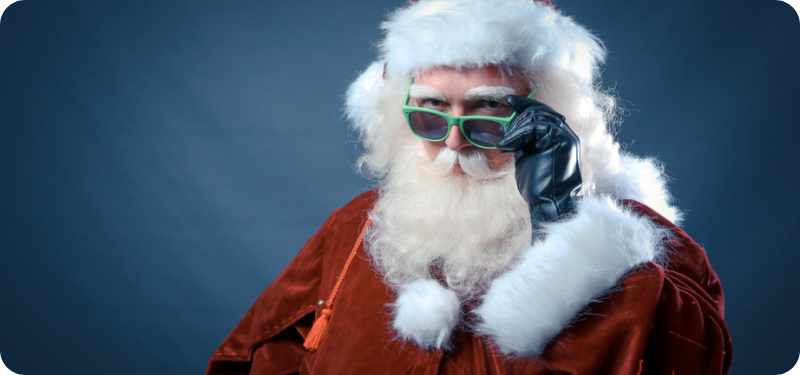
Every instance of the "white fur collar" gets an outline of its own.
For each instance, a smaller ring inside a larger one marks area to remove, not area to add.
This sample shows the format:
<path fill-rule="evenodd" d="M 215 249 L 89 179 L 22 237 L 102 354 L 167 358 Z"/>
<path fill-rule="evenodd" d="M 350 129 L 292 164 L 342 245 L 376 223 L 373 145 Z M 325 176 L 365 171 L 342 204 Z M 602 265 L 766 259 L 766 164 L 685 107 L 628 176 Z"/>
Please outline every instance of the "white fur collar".
<path fill-rule="evenodd" d="M 479 308 L 473 311 L 482 322 L 477 328 L 477 333 L 490 335 L 503 353 L 528 356 L 538 356 L 549 341 L 570 324 L 578 312 L 604 294 L 634 267 L 648 261 L 657 261 L 663 255 L 662 240 L 667 234 L 667 230 L 617 204 L 613 198 L 605 197 L 584 197 L 578 204 L 577 214 L 567 220 L 549 224 L 544 229 L 546 236 L 525 252 L 520 263 L 492 283 Z M 395 306 L 394 327 L 401 337 L 425 349 L 447 347 L 451 332 L 459 320 L 461 305 L 455 294 L 432 280 L 420 280 L 407 285 L 400 291 Z"/>

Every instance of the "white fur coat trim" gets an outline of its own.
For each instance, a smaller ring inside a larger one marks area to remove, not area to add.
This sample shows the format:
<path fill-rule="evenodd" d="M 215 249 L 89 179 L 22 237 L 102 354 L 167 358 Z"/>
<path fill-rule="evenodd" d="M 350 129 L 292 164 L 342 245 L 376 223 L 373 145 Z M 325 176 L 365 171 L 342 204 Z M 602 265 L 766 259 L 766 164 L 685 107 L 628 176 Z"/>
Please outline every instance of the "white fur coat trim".
<path fill-rule="evenodd" d="M 475 328 L 477 333 L 489 335 L 503 353 L 527 356 L 538 356 L 549 342 L 572 322 L 582 309 L 605 294 L 636 266 L 649 261 L 658 261 L 663 254 L 662 242 L 668 231 L 637 215 L 608 197 L 586 197 L 579 202 L 577 213 L 567 220 L 546 225 L 544 240 L 535 244 L 524 253 L 520 263 L 492 283 L 479 308 L 474 311 L 482 323 Z M 460 321 L 461 305 L 456 295 L 433 280 L 418 280 L 403 287 L 394 306 L 395 319 L 393 325 L 400 337 L 425 349 L 447 348 L 452 330 Z"/>
<path fill-rule="evenodd" d="M 394 307 L 395 316 L 393 326 L 402 339 L 413 342 L 420 347 L 425 349 L 442 348 L 448 347 L 453 329 L 459 320 L 461 307 L 459 300 L 454 292 L 445 288 L 434 280 L 418 280 L 404 286 L 400 291 Z"/>
<path fill-rule="evenodd" d="M 612 199 L 605 197 L 588 197 L 579 202 L 577 214 L 567 221 L 550 224 L 545 228 L 546 237 L 524 253 L 521 263 L 492 283 L 479 309 L 474 312 L 483 320 L 477 331 L 490 336 L 503 353 L 527 356 L 538 356 L 552 339 L 572 322 L 580 311 L 606 293 L 637 265 L 660 258 L 663 253 L 662 242 L 668 231 L 616 204 Z"/>

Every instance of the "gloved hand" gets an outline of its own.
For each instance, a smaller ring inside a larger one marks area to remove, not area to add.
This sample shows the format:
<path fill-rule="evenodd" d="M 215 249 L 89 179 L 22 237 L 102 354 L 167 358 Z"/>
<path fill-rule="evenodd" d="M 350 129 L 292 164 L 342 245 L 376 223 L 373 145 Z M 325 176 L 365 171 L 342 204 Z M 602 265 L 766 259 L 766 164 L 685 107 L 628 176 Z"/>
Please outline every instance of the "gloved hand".
<path fill-rule="evenodd" d="M 545 104 L 522 96 L 510 95 L 506 99 L 518 114 L 498 146 L 499 151 L 503 153 L 515 153 L 516 179 L 519 191 L 529 205 L 534 230 L 542 223 L 555 221 L 574 212 L 575 208 L 574 198 L 580 191 L 582 181 L 580 173 L 580 152 L 579 139 L 567 125 L 563 116 Z"/>

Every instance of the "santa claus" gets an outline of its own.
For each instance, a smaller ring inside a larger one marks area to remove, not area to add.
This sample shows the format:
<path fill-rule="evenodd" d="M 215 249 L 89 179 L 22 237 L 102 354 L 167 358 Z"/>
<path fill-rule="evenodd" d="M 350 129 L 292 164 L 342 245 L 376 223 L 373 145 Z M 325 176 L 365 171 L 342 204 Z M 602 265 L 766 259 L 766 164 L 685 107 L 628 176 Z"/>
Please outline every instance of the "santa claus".
<path fill-rule="evenodd" d="M 346 111 L 365 148 L 357 167 L 378 186 L 333 213 L 273 284 L 267 288 L 210 360 L 207 374 L 515 374 L 725 374 L 732 360 L 731 343 L 723 317 L 723 293 L 704 251 L 679 228 L 681 213 L 672 204 L 659 163 L 622 152 L 608 129 L 617 114 L 614 97 L 600 89 L 598 67 L 605 55 L 600 41 L 545 0 L 419 0 L 392 13 L 384 23 L 380 57 L 348 88 Z"/>

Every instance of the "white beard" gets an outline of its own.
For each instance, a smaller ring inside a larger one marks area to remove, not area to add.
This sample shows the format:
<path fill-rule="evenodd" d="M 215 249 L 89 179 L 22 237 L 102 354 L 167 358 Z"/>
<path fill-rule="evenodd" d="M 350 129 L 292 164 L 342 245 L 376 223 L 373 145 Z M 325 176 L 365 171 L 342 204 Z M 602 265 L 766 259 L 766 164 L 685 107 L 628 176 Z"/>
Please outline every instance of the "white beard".
<path fill-rule="evenodd" d="M 406 145 L 394 161 L 381 189 L 379 205 L 370 215 L 372 224 L 365 237 L 366 248 L 377 268 L 382 274 L 386 283 L 396 290 L 414 280 L 439 278 L 463 299 L 470 298 L 485 290 L 491 281 L 509 268 L 531 244 L 531 222 L 527 204 L 519 194 L 515 183 L 513 160 L 494 172 L 488 165 L 482 152 L 473 150 L 471 155 L 457 155 L 445 147 L 435 161 L 431 162 L 418 143 Z M 465 174 L 454 174 L 452 170 L 457 158 Z"/>

